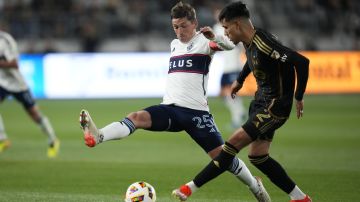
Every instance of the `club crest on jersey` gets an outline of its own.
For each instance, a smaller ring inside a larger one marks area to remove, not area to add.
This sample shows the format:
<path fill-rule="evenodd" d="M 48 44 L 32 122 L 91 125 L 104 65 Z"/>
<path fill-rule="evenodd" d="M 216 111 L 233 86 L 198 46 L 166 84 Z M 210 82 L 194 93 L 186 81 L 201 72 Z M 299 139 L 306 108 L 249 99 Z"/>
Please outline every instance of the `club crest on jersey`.
<path fill-rule="evenodd" d="M 275 59 L 279 59 L 280 57 L 280 53 L 275 50 L 274 50 L 271 55 L 271 57 Z"/>
<path fill-rule="evenodd" d="M 190 43 L 189 47 L 188 45 L 187 47 L 187 51 L 190 51 L 192 49 L 194 44 L 192 43 L 194 42 Z"/>

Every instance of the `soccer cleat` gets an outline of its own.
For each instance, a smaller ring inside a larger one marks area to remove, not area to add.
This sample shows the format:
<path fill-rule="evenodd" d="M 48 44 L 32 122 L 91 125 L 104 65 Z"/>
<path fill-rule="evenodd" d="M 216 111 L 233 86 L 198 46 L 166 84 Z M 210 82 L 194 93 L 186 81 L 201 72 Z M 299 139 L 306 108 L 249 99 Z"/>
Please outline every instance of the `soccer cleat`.
<path fill-rule="evenodd" d="M 6 149 L 10 147 L 11 143 L 10 140 L 6 139 L 5 140 L 1 140 L 0 143 L 0 153 L 1 153 L 6 150 Z"/>
<path fill-rule="evenodd" d="M 290 200 L 290 202 L 312 202 L 311 198 L 307 195 L 306 196 L 304 199 L 298 200 Z"/>
<path fill-rule="evenodd" d="M 259 202 L 271 202 L 271 199 L 265 188 L 262 183 L 261 178 L 256 176 L 255 178 L 257 182 L 259 189 L 259 191 L 255 193 L 253 193 L 256 198 L 258 201 Z"/>
<path fill-rule="evenodd" d="M 191 191 L 190 187 L 186 185 L 183 185 L 178 189 L 173 190 L 172 195 L 176 198 L 180 200 L 181 202 L 186 201 L 189 196 L 191 195 Z"/>
<path fill-rule="evenodd" d="M 57 156 L 59 152 L 60 146 L 60 142 L 57 138 L 48 148 L 47 154 L 48 158 L 53 158 L 57 157 Z"/>
<path fill-rule="evenodd" d="M 93 147 L 98 144 L 102 142 L 103 137 L 99 132 L 88 111 L 83 109 L 80 113 L 80 124 L 82 131 L 83 129 L 85 144 L 89 147 Z"/>

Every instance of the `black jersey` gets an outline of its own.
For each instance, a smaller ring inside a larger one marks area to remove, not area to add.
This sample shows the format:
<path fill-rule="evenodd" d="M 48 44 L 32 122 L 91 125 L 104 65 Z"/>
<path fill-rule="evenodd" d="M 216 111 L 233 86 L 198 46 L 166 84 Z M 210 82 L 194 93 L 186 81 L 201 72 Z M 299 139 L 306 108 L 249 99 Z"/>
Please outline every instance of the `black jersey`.
<path fill-rule="evenodd" d="M 257 29 L 251 43 L 247 47 L 245 45 L 247 61 L 242 71 L 237 79 L 239 83 L 243 83 L 246 77 L 252 72 L 257 82 L 257 91 L 255 95 L 255 100 L 259 101 L 265 104 L 268 109 L 276 116 L 281 117 L 286 117 L 290 114 L 294 92 L 295 91 L 295 100 L 302 100 L 305 90 L 308 78 L 308 72 L 309 60 L 295 51 L 282 45 L 274 36 L 263 30 Z M 295 76 L 297 79 L 297 83 L 296 92 L 295 90 Z"/>

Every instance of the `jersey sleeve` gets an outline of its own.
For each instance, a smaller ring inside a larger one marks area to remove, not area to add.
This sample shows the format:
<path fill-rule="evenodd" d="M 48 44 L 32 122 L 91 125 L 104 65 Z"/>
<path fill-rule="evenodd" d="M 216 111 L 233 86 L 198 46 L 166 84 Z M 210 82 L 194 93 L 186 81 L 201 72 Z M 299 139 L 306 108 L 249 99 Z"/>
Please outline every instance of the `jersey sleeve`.
<path fill-rule="evenodd" d="M 251 70 L 247 62 L 246 62 L 243 68 L 242 67 L 242 71 L 239 74 L 237 78 L 237 82 L 241 84 L 245 81 L 246 77 L 250 74 Z"/>
<path fill-rule="evenodd" d="M 217 51 L 230 50 L 234 49 L 236 45 L 232 42 L 231 42 L 229 38 L 223 35 L 219 35 L 215 34 L 215 36 L 211 41 L 210 39 L 209 45 L 210 49 L 214 51 Z"/>
<path fill-rule="evenodd" d="M 2 57 L 7 61 L 11 61 L 17 59 L 18 55 L 18 51 L 16 43 L 13 37 L 9 35 L 3 35 L 2 38 L 4 41 L 2 49 Z"/>
<path fill-rule="evenodd" d="M 260 35 L 255 34 L 253 41 L 260 50 L 261 51 L 273 59 L 281 63 L 287 63 L 295 68 L 297 80 L 297 84 L 295 94 L 295 100 L 302 100 L 304 95 L 308 79 L 309 69 L 309 63 L 310 63 L 309 59 L 295 51 L 289 48 L 284 46 L 278 42 L 273 36 Z"/>

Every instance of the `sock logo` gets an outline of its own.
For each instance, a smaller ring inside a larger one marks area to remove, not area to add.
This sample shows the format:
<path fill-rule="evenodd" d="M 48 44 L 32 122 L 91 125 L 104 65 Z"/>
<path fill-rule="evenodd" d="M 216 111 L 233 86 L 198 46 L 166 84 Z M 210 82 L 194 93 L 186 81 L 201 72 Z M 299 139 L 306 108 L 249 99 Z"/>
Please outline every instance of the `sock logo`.
<path fill-rule="evenodd" d="M 220 168 L 219 162 L 215 160 L 213 162 L 215 165 L 216 166 L 219 168 Z"/>
<path fill-rule="evenodd" d="M 99 136 L 99 143 L 103 142 L 104 136 L 105 135 L 101 134 Z"/>

